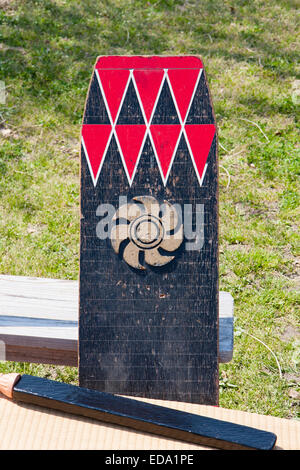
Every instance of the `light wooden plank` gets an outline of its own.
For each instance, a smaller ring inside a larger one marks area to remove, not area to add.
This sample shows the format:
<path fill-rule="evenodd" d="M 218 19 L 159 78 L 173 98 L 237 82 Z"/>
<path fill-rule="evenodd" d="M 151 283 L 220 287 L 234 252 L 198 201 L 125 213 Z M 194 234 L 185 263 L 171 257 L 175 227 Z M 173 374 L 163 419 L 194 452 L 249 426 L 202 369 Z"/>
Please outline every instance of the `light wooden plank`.
<path fill-rule="evenodd" d="M 7 315 L 36 318 L 52 318 L 50 319 L 77 321 L 78 315 L 78 304 L 79 288 L 78 281 L 30 277 L 0 275 L 0 316 Z"/>
<path fill-rule="evenodd" d="M 35 362 L 77 366 L 78 328 L 78 298 L 79 288 L 78 281 L 29 277 L 0 275 L 0 341 L 1 351 L 0 360 L 3 359 L 4 349 L 6 359 L 22 362 Z M 232 295 L 227 292 L 220 292 L 219 337 L 219 362 L 228 362 L 232 359 L 233 349 L 233 315 L 234 305 Z"/>

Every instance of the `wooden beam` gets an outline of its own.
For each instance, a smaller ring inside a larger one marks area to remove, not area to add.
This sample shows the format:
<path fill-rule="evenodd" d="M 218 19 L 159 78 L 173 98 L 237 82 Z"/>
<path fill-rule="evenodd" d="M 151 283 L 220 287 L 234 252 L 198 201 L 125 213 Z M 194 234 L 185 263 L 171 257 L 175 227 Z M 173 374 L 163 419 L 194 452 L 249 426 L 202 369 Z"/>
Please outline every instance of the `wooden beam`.
<path fill-rule="evenodd" d="M 78 304 L 79 286 L 77 281 L 55 279 L 0 275 L 0 360 L 49 364 L 72 366 L 77 367 L 78 363 Z M 233 349 L 233 298 L 228 292 L 220 292 L 219 325 L 219 362 L 228 362 L 232 359 Z"/>

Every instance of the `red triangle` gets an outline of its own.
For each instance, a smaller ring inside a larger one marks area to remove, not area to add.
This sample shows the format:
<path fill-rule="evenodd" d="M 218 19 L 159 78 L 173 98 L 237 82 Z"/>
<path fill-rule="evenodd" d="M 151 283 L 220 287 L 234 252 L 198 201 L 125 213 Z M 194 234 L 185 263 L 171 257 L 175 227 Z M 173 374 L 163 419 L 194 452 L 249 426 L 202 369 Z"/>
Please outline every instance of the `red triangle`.
<path fill-rule="evenodd" d="M 106 70 L 100 69 L 98 71 L 101 82 L 105 95 L 106 99 L 113 122 L 115 121 L 127 83 L 129 75 L 129 70 Z"/>
<path fill-rule="evenodd" d="M 207 159 L 215 133 L 215 124 L 201 124 L 199 125 L 186 125 L 185 130 L 189 143 L 190 148 L 192 153 L 192 157 L 198 173 L 198 177 L 201 181 Z"/>
<path fill-rule="evenodd" d="M 84 142 L 86 157 L 88 161 L 94 182 L 95 183 L 98 172 L 100 166 L 104 158 L 104 154 L 111 131 L 112 127 L 111 125 L 86 124 L 82 126 L 82 137 Z"/>
<path fill-rule="evenodd" d="M 124 163 L 126 166 L 130 181 L 132 180 L 138 157 L 140 153 L 141 147 L 145 133 L 146 129 L 146 125 L 116 125 L 116 132 L 122 152 L 124 160 Z"/>
<path fill-rule="evenodd" d="M 134 70 L 134 76 L 140 96 L 143 106 L 148 123 L 150 120 L 153 109 L 160 87 L 164 74 L 163 70 Z"/>
<path fill-rule="evenodd" d="M 151 132 L 157 155 L 160 162 L 161 168 L 165 180 L 168 173 L 171 162 L 181 129 L 181 125 L 157 125 L 150 125 Z"/>
<path fill-rule="evenodd" d="M 184 121 L 191 101 L 197 80 L 200 70 L 198 69 L 173 69 L 168 71 L 168 75 L 179 110 L 182 120 Z"/>

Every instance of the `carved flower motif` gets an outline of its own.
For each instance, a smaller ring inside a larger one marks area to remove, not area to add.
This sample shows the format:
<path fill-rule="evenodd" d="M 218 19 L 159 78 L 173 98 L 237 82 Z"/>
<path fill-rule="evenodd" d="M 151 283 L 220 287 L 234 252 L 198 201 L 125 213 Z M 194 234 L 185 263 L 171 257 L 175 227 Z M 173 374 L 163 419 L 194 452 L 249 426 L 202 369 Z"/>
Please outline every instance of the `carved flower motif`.
<path fill-rule="evenodd" d="M 132 202 L 122 206 L 118 209 L 113 218 L 113 224 L 111 232 L 111 243 L 114 250 L 118 255 L 123 250 L 122 255 L 125 262 L 132 267 L 141 270 L 145 270 L 143 263 L 156 267 L 162 266 L 167 264 L 176 257 L 170 254 L 179 248 L 183 241 L 183 227 L 175 207 L 165 200 L 161 205 L 154 197 L 148 196 L 138 196 L 133 198 Z"/>

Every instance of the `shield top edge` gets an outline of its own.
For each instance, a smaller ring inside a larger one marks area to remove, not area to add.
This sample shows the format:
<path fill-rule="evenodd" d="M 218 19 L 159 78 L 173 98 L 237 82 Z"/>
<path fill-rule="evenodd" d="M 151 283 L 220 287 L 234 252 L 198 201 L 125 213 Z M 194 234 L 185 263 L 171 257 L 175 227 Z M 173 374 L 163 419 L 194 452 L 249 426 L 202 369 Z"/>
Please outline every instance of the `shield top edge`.
<path fill-rule="evenodd" d="M 196 69 L 203 68 L 203 60 L 198 56 L 101 56 L 96 59 L 95 69 L 115 69 L 125 68 L 132 69 L 143 68 L 141 69 L 165 68 Z"/>

